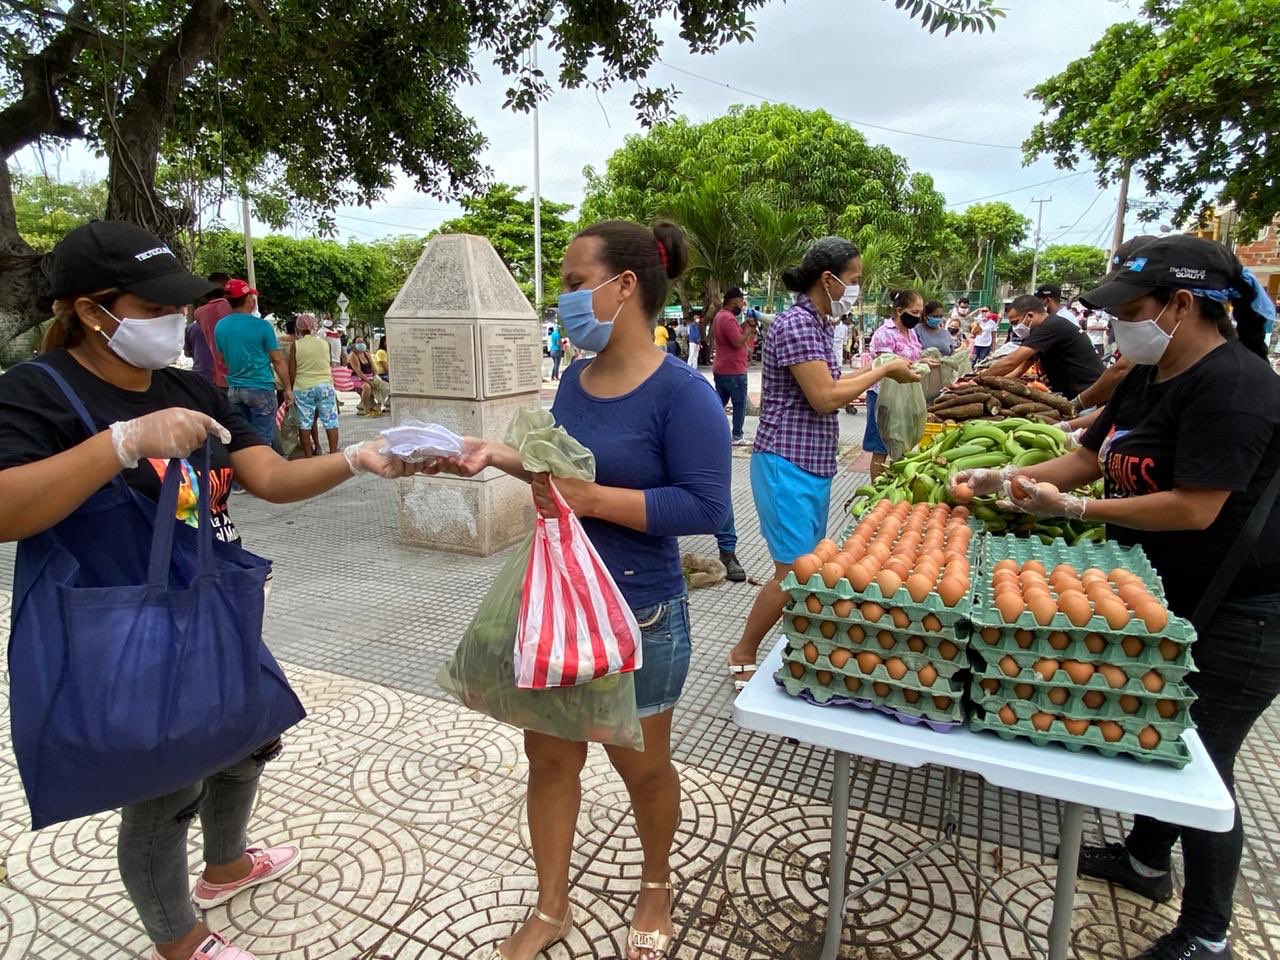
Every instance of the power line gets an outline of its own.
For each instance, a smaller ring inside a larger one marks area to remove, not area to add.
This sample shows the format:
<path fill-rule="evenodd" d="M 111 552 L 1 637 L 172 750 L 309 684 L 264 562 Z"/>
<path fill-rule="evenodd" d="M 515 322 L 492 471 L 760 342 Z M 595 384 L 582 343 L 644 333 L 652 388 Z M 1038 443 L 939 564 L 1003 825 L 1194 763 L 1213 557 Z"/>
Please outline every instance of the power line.
<path fill-rule="evenodd" d="M 990 143 L 921 133 L 839 116 L 832 113 L 833 118 L 852 125 L 936 141 L 998 149 L 1022 151 L 1022 147 L 1017 145 Z M 765 102 L 785 105 L 786 102 L 721 81 L 704 76 L 687 69 L 673 65 L 659 58 L 657 62 L 669 69 Z"/>
<path fill-rule="evenodd" d="M 335 213 L 334 216 L 338 218 L 353 220 L 357 222 L 386 226 L 390 226 L 412 231 L 425 232 L 429 232 L 431 228 L 426 228 L 418 226 L 412 226 L 399 223 L 369 218 L 365 218 L 343 213 Z"/>
<path fill-rule="evenodd" d="M 1099 199 L 1105 194 L 1107 188 L 1102 188 L 1073 224 L 1065 230 L 1057 235 L 1051 240 L 1046 242 L 1046 247 L 1050 245 L 1073 231 L 1096 204 Z"/>
<path fill-rule="evenodd" d="M 1003 196 L 1080 177 L 1093 172 L 1094 171 L 1080 171 L 1072 174 L 1065 174 L 1052 179 L 980 197 L 958 202 L 946 204 L 948 208 L 966 205 L 985 200 Z"/>

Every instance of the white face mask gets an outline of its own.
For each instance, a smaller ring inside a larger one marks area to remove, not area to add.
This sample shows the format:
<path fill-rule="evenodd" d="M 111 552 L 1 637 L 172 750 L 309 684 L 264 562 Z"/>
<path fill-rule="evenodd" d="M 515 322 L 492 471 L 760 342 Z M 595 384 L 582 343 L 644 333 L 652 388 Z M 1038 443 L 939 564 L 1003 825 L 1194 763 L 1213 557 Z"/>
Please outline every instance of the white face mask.
<path fill-rule="evenodd" d="M 845 285 L 842 294 L 838 297 L 831 297 L 831 316 L 833 320 L 838 320 L 850 313 L 857 304 L 860 294 L 860 285 L 855 283 Z M 843 283 L 838 276 L 832 275 L 838 282 Z"/>
<path fill-rule="evenodd" d="M 1173 332 L 1167 333 L 1159 327 L 1158 322 L 1168 305 L 1167 303 L 1155 318 L 1131 322 L 1117 320 L 1112 322 L 1112 328 L 1117 347 L 1121 355 L 1136 364 L 1151 365 L 1157 364 L 1167 349 L 1181 321 L 1175 327 Z"/>
<path fill-rule="evenodd" d="M 99 328 L 95 328 L 108 342 L 109 348 L 128 364 L 141 369 L 154 370 L 162 369 L 172 364 L 182 355 L 187 317 L 182 313 L 175 313 L 147 319 L 129 318 L 118 318 L 103 306 L 103 311 L 117 321 L 117 330 L 109 337 Z"/>
<path fill-rule="evenodd" d="M 1012 332 L 1020 339 L 1025 339 L 1029 334 L 1031 330 L 1030 326 L 1025 323 L 1020 323 L 1012 326 Z"/>

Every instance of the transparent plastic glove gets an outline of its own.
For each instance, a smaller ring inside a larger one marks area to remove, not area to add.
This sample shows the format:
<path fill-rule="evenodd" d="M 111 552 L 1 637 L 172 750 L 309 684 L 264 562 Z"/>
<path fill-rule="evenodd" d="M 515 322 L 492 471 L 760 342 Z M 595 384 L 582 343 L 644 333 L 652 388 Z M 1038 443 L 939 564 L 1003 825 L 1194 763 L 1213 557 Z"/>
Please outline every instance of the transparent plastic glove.
<path fill-rule="evenodd" d="M 1009 465 L 998 469 L 986 468 L 959 471 L 951 479 L 948 490 L 954 498 L 959 485 L 966 485 L 972 489 L 973 496 L 980 497 L 1005 492 L 1007 483 L 1017 471 L 1016 467 Z"/>
<path fill-rule="evenodd" d="M 383 438 L 349 445 L 342 450 L 353 476 L 372 475 L 387 479 L 396 479 L 411 476 L 422 471 L 422 465 L 408 462 L 387 452 L 388 443 Z"/>
<path fill-rule="evenodd" d="M 184 457 L 203 445 L 207 437 L 213 435 L 226 444 L 232 439 L 230 432 L 210 416 L 194 410 L 183 408 L 169 408 L 130 420 L 112 423 L 110 429 L 114 451 L 122 467 L 133 469 L 144 459 L 168 459 Z"/>
<path fill-rule="evenodd" d="M 1010 483 L 1009 497 L 999 502 L 999 506 L 1042 517 L 1065 517 L 1073 519 L 1084 519 L 1088 499 L 1060 491 L 1056 486 L 1047 482 L 1035 483 L 1025 477 L 1016 477 Z"/>

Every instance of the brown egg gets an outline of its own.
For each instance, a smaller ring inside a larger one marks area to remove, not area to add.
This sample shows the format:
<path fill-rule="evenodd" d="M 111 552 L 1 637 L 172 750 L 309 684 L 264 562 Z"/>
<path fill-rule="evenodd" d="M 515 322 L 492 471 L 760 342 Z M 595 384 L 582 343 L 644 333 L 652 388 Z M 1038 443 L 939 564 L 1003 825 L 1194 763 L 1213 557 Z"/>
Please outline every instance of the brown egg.
<path fill-rule="evenodd" d="M 852 567 L 864 559 L 866 555 L 866 547 L 865 543 L 858 541 L 848 543 L 842 553 L 847 555 L 851 558 L 845 566 Z"/>
<path fill-rule="evenodd" d="M 1048 691 L 1047 696 L 1051 703 L 1060 706 L 1065 704 L 1069 698 L 1069 691 L 1064 687 L 1053 687 Z"/>
<path fill-rule="evenodd" d="M 831 685 L 832 677 L 831 672 L 824 670 L 818 670 L 815 674 L 816 679 L 819 684 L 825 686 Z"/>
<path fill-rule="evenodd" d="M 1143 622 L 1147 630 L 1152 633 L 1159 633 L 1167 627 L 1169 620 L 1169 614 L 1164 605 L 1154 598 L 1147 598 L 1137 602 L 1134 606 L 1134 615 Z"/>
<path fill-rule="evenodd" d="M 851 657 L 851 652 L 838 646 L 829 653 L 828 658 L 833 667 L 837 669 L 843 669 Z"/>
<path fill-rule="evenodd" d="M 1061 666 L 1057 660 L 1050 658 L 1042 658 L 1033 665 L 1033 669 L 1043 681 L 1051 681 Z"/>
<path fill-rule="evenodd" d="M 892 657 L 885 661 L 886 668 L 892 680 L 901 680 L 908 673 L 908 668 L 903 660 L 898 657 Z"/>
<path fill-rule="evenodd" d="M 847 574 L 848 579 L 854 590 L 860 592 L 864 591 L 872 581 L 875 575 L 874 560 L 869 561 L 865 559 L 848 569 Z"/>
<path fill-rule="evenodd" d="M 793 571 L 800 584 L 805 584 L 821 569 L 822 561 L 816 554 L 808 554 L 798 558 L 793 565 Z"/>
<path fill-rule="evenodd" d="M 837 626 L 834 622 L 828 621 L 823 621 L 820 625 L 820 632 L 823 637 L 827 639 L 832 639 L 836 632 Z"/>
<path fill-rule="evenodd" d="M 1144 674 L 1141 678 L 1141 682 L 1146 690 L 1153 693 L 1160 692 L 1164 686 L 1164 679 L 1158 672 L 1151 670 Z"/>
<path fill-rule="evenodd" d="M 980 681 L 980 685 L 985 692 L 989 694 L 994 694 L 998 692 L 1000 688 L 999 681 L 993 678 L 985 678 Z"/>
<path fill-rule="evenodd" d="M 1122 603 L 1111 588 L 1109 584 L 1095 581 L 1086 586 L 1085 593 L 1089 600 L 1095 607 L 1100 602 L 1108 600 L 1114 600 L 1119 603 Z"/>
<path fill-rule="evenodd" d="M 937 671 L 931 664 L 926 664 L 917 671 L 917 676 L 921 685 L 931 687 L 937 679 Z"/>
<path fill-rule="evenodd" d="M 1033 571 L 1024 570 L 1019 576 L 1020 582 L 1024 590 L 1031 588 L 1039 588 L 1048 589 L 1048 584 L 1047 580 L 1044 576 Z"/>
<path fill-rule="evenodd" d="M 879 604 L 872 601 L 867 601 L 860 604 L 859 611 L 863 618 L 869 622 L 876 623 L 881 619 L 884 613 L 884 608 Z"/>
<path fill-rule="evenodd" d="M 1092 611 L 1090 603 L 1083 593 L 1071 590 L 1060 594 L 1058 601 L 1059 611 L 1064 614 L 1074 626 L 1085 626 L 1092 617 Z"/>
<path fill-rule="evenodd" d="M 1092 690 L 1084 694 L 1083 701 L 1084 705 L 1091 709 L 1099 709 L 1105 702 L 1105 695 L 1101 692 L 1096 690 Z"/>
<path fill-rule="evenodd" d="M 1094 603 L 1097 614 L 1103 617 L 1111 629 L 1115 630 L 1122 629 L 1130 622 L 1130 612 L 1118 598 L 1109 597 L 1100 599 Z"/>
<path fill-rule="evenodd" d="M 910 704 L 915 704 L 921 699 L 921 694 L 917 691 L 909 689 L 902 689 L 902 695 L 905 701 Z"/>
<path fill-rule="evenodd" d="M 1076 570 L 1072 565 L 1065 563 L 1060 563 L 1054 567 L 1051 572 L 1051 576 L 1059 576 L 1066 575 L 1075 578 L 1078 576 Z"/>
<path fill-rule="evenodd" d="M 1140 637 L 1132 636 L 1126 636 L 1121 641 L 1121 648 L 1125 655 L 1132 659 L 1136 659 L 1142 655 L 1145 646 L 1143 641 Z"/>
<path fill-rule="evenodd" d="M 999 719 L 1006 725 L 1014 725 L 1017 720 L 1016 715 L 1008 705 L 1000 707 L 998 714 Z"/>
<path fill-rule="evenodd" d="M 1005 593 L 996 602 L 996 608 L 1005 623 L 1015 623 L 1024 610 L 1024 605 L 1020 597 L 1012 593 Z"/>
<path fill-rule="evenodd" d="M 820 598 L 811 593 L 805 600 L 807 610 L 811 613 L 816 614 L 822 613 L 823 608 L 823 604 Z"/>
<path fill-rule="evenodd" d="M 1023 592 L 1023 598 L 1025 603 L 1029 607 L 1033 601 L 1048 600 L 1053 603 L 1052 594 L 1047 586 L 1033 585 L 1025 588 Z"/>
<path fill-rule="evenodd" d="M 948 607 L 954 607 L 964 596 L 966 592 L 966 585 L 964 581 L 946 574 L 938 586 L 938 594 L 944 604 Z"/>
<path fill-rule="evenodd" d="M 980 636 L 983 641 L 990 645 L 995 645 L 1000 641 L 1001 632 L 998 628 L 992 627 L 985 627 L 980 630 Z"/>
<path fill-rule="evenodd" d="M 942 624 L 939 618 L 934 613 L 929 613 L 923 618 L 922 625 L 926 631 L 938 633 L 942 628 Z"/>
<path fill-rule="evenodd" d="M 1178 659 L 1182 651 L 1182 647 L 1176 642 L 1169 638 L 1163 638 L 1159 644 L 1159 651 L 1164 660 L 1171 661 Z"/>
<path fill-rule="evenodd" d="M 857 561 L 852 554 L 842 550 L 833 557 L 831 562 L 840 566 L 846 569 Z"/>
<path fill-rule="evenodd" d="M 1063 723 L 1068 733 L 1077 736 L 1083 735 L 1087 730 L 1090 723 L 1086 720 L 1063 719 Z"/>
<path fill-rule="evenodd" d="M 860 644 L 865 639 L 866 633 L 864 628 L 858 624 L 851 624 L 846 631 L 846 634 L 853 643 Z"/>
<path fill-rule="evenodd" d="M 860 689 L 862 682 L 858 677 L 846 676 L 843 680 L 848 691 L 852 692 L 856 692 Z"/>
<path fill-rule="evenodd" d="M 876 639 L 881 648 L 885 650 L 892 649 L 896 644 L 896 639 L 892 633 L 887 630 L 879 630 L 876 635 Z"/>
<path fill-rule="evenodd" d="M 1034 728 L 1038 731 L 1044 732 L 1049 730 L 1053 720 L 1053 715 L 1042 712 L 1038 712 L 1032 716 L 1031 721 Z"/>
<path fill-rule="evenodd" d="M 1157 711 L 1162 718 L 1167 719 L 1173 718 L 1178 713 L 1178 704 L 1171 700 L 1163 699 L 1156 701 L 1155 705 Z"/>
<path fill-rule="evenodd" d="M 1124 732 L 1122 727 L 1114 721 L 1107 720 L 1097 722 L 1098 727 L 1105 741 L 1110 743 L 1114 743 L 1121 740 Z"/>
<path fill-rule="evenodd" d="M 1139 744 L 1143 749 L 1150 750 L 1154 750 L 1159 744 L 1161 740 L 1159 733 L 1152 727 L 1148 726 L 1138 733 L 1138 738 Z"/>
<path fill-rule="evenodd" d="M 909 636 L 906 641 L 909 651 L 920 653 L 924 651 L 926 647 L 924 640 L 918 636 Z"/>
<path fill-rule="evenodd" d="M 818 543 L 813 552 L 826 562 L 830 561 L 838 551 L 837 545 L 830 538 L 824 538 Z"/>
<path fill-rule="evenodd" d="M 1015 696 L 1020 699 L 1031 699 L 1034 693 L 1035 688 L 1031 684 L 1025 683 L 1017 683 L 1013 688 Z"/>
<path fill-rule="evenodd" d="M 788 669 L 794 679 L 802 679 L 804 675 L 805 671 L 804 667 L 798 663 L 793 661 L 788 663 Z"/>
<path fill-rule="evenodd" d="M 1135 696 L 1126 694 L 1121 696 L 1118 701 L 1119 705 L 1124 712 L 1128 714 L 1132 714 L 1137 712 L 1141 705 L 1141 701 Z"/>
<path fill-rule="evenodd" d="M 881 658 L 873 652 L 869 651 L 862 651 L 857 654 L 855 659 L 859 670 L 864 674 L 868 675 L 873 673 L 876 668 L 881 662 Z"/>
<path fill-rule="evenodd" d="M 1069 635 L 1061 631 L 1053 631 L 1048 635 L 1047 642 L 1053 649 L 1061 651 L 1066 649 L 1070 644 L 1070 639 Z"/>
<path fill-rule="evenodd" d="M 1106 648 L 1106 641 L 1101 635 L 1094 633 L 1089 633 L 1084 638 L 1084 642 L 1087 649 L 1094 654 L 1101 654 Z"/>
<path fill-rule="evenodd" d="M 916 573 L 909 577 L 906 583 L 908 593 L 913 601 L 917 603 L 923 602 L 930 592 L 932 588 L 933 581 L 929 578 L 921 573 Z"/>
<path fill-rule="evenodd" d="M 1032 572 L 1037 573 L 1042 577 L 1046 577 L 1046 569 L 1041 561 L 1033 559 L 1023 564 L 1021 568 L 1023 572 Z"/>
<path fill-rule="evenodd" d="M 887 561 L 891 555 L 890 547 L 881 541 L 876 541 L 869 544 L 866 553 L 867 558 L 873 558 L 878 561 L 881 565 Z"/>
<path fill-rule="evenodd" d="M 837 617 L 846 618 L 851 615 L 854 608 L 854 604 L 853 600 L 841 599 L 835 601 L 832 606 L 832 610 Z"/>
<path fill-rule="evenodd" d="M 944 639 L 939 642 L 938 647 L 938 652 L 944 659 L 949 661 L 954 660 L 959 651 L 958 645 L 949 640 Z"/>
<path fill-rule="evenodd" d="M 881 682 L 873 682 L 873 691 L 880 698 L 885 699 L 889 697 L 891 692 L 891 688 L 887 683 Z"/>
<path fill-rule="evenodd" d="M 1097 567 L 1089 567 L 1080 575 L 1083 582 L 1088 582 L 1095 579 L 1104 581 L 1108 578 L 1106 572 Z"/>
<path fill-rule="evenodd" d="M 997 562 L 993 568 L 993 572 L 998 572 L 1004 570 L 1008 570 L 1015 573 L 1019 572 L 1019 568 L 1017 562 L 1011 558 L 1006 558 Z"/>
<path fill-rule="evenodd" d="M 1125 672 L 1119 667 L 1112 664 L 1102 664 L 1097 668 L 1097 672 L 1100 673 L 1110 688 L 1115 689 L 1121 688 L 1127 683 L 1128 678 Z"/>
<path fill-rule="evenodd" d="M 1005 655 L 999 662 L 999 667 L 1006 676 L 1011 677 L 1017 676 L 1020 672 L 1020 667 L 1014 658 L 1009 655 Z"/>
<path fill-rule="evenodd" d="M 1149 594 L 1144 585 L 1133 583 L 1127 583 L 1117 588 L 1116 592 L 1122 600 L 1133 610 L 1135 603 L 1148 597 Z"/>
<path fill-rule="evenodd" d="M 1020 648 L 1025 649 L 1029 649 L 1034 642 L 1035 637 L 1031 631 L 1023 629 L 1017 629 L 1014 635 L 1015 641 Z"/>
<path fill-rule="evenodd" d="M 1027 605 L 1039 626 L 1048 626 L 1058 612 L 1056 604 L 1048 596 L 1028 600 Z"/>
<path fill-rule="evenodd" d="M 799 616 L 795 616 L 792 621 L 793 629 L 797 632 L 803 634 L 809 630 L 810 625 L 810 621 L 807 617 Z"/>
<path fill-rule="evenodd" d="M 1093 665 L 1088 663 L 1076 660 L 1068 660 L 1062 663 L 1062 667 L 1074 683 L 1081 685 L 1086 684 L 1093 675 L 1094 671 Z"/>
<path fill-rule="evenodd" d="M 899 608 L 894 608 L 889 611 L 891 619 L 895 627 L 899 629 L 906 629 L 910 624 L 910 618 L 906 611 Z"/>
<path fill-rule="evenodd" d="M 812 664 L 816 662 L 819 654 L 818 648 L 811 642 L 806 642 L 802 648 L 804 657 L 808 663 Z"/>
<path fill-rule="evenodd" d="M 936 710 L 945 711 L 951 709 L 952 701 L 950 697 L 940 696 L 935 696 L 933 699 L 933 704 Z"/>
<path fill-rule="evenodd" d="M 821 571 L 821 575 L 824 583 L 828 588 L 834 588 L 845 575 L 845 569 L 837 563 L 829 562 L 824 564 Z"/>
<path fill-rule="evenodd" d="M 887 573 L 897 577 L 899 587 L 909 575 L 912 567 L 912 559 L 898 555 L 894 555 L 885 564 L 880 574 L 882 576 Z M 882 585 L 881 590 L 886 598 L 891 596 L 895 591 L 885 591 Z"/>

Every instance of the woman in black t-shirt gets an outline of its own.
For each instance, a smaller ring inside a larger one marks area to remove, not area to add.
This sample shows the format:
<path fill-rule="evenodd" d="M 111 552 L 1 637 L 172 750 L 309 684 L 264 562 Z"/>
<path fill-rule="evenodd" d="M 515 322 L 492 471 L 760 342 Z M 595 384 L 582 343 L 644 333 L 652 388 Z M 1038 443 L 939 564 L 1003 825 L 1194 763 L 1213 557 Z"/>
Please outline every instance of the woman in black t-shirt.
<path fill-rule="evenodd" d="M 414 469 L 380 452 L 381 443 L 354 444 L 339 454 L 288 462 L 264 444 L 215 387 L 197 375 L 170 367 L 183 352 L 185 319 L 181 309 L 217 286 L 189 275 L 162 241 L 129 223 L 98 221 L 72 231 L 52 253 L 50 276 L 54 318 L 41 360 L 64 379 L 100 428 L 92 435 L 49 373 L 32 364 L 19 365 L 0 377 L 0 541 L 24 540 L 58 525 L 119 474 L 133 489 L 155 500 L 171 458 L 182 458 L 182 483 L 176 522 L 199 523 L 195 491 L 208 484 L 215 536 L 228 544 L 240 540 L 226 509 L 233 479 L 262 499 L 282 504 L 315 496 L 362 472 L 394 479 Z M 210 778 L 169 795 L 126 806 L 121 812 L 118 860 L 122 879 L 161 960 L 252 960 L 252 954 L 232 946 L 197 918 L 191 901 L 206 909 L 296 866 L 302 854 L 296 844 L 246 849 L 245 833 L 263 765 L 280 749 L 278 739 Z M 187 827 L 198 810 L 202 820 L 206 866 L 193 894 L 188 885 Z M 211 448 L 208 474 L 186 458 L 208 440 Z M 140 690 L 139 697 L 165 692 Z"/>
<path fill-rule="evenodd" d="M 1233 790 L 1234 758 L 1253 724 L 1280 691 L 1280 511 L 1268 487 L 1280 466 L 1280 380 L 1265 361 L 1264 323 L 1275 318 L 1269 301 L 1235 256 L 1220 244 L 1185 236 L 1155 239 L 1116 267 L 1101 286 L 1081 299 L 1116 316 L 1113 331 L 1121 352 L 1135 364 L 1074 452 L 1037 467 L 957 473 L 956 482 L 970 482 L 978 496 L 1017 484 L 1017 506 L 1042 516 L 1068 516 L 1106 522 L 1109 535 L 1121 543 L 1141 545 L 1164 583 L 1170 609 L 1194 621 L 1199 634 L 1194 650 L 1198 670 L 1186 679 L 1198 698 L 1190 708 L 1199 736 L 1228 788 Z M 1138 816 L 1126 842 L 1082 849 L 1080 872 L 1117 883 L 1161 901 L 1172 896 L 1171 849 L 1181 836 L 1186 871 L 1179 925 L 1139 956 L 1144 960 L 1231 957 L 1227 939 L 1244 835 L 1238 809 L 1233 830 L 1223 833 L 1183 828 Z M 1232 574 L 1230 559 L 1255 506 L 1267 520 Z M 1230 578 L 1217 609 L 1198 609 L 1208 587 L 1225 564 Z M 1105 481 L 1105 499 L 1087 499 L 1066 493 L 1102 477 Z"/>

